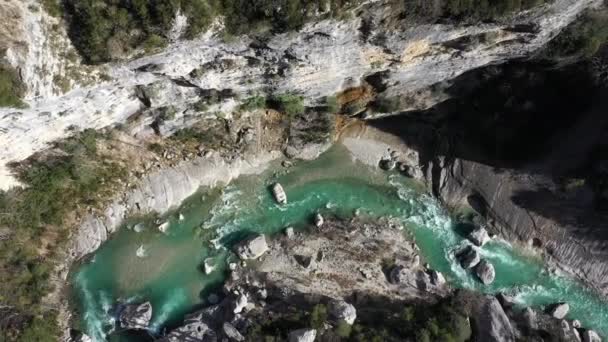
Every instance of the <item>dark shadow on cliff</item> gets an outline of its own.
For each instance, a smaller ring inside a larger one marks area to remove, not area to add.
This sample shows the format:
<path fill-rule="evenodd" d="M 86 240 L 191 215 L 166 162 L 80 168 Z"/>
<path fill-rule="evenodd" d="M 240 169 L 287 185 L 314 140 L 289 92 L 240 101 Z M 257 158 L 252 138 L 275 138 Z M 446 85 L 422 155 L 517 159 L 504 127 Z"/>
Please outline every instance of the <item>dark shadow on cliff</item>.
<path fill-rule="evenodd" d="M 457 159 L 474 162 L 492 167 L 494 173 L 502 173 L 504 177 L 517 178 L 518 190 L 512 195 L 512 201 L 518 206 L 552 220 L 572 231 L 573 235 L 587 239 L 608 240 L 607 208 L 608 196 L 608 88 L 599 84 L 593 74 L 593 63 L 583 62 L 560 68 L 544 63 L 518 61 L 499 66 L 491 66 L 469 72 L 457 78 L 448 90 L 452 99 L 425 111 L 403 113 L 399 115 L 369 121 L 372 126 L 401 137 L 406 144 L 418 150 L 423 167 L 432 167 L 433 193 L 439 193 L 437 180 L 442 169 L 432 162 L 445 155 L 447 165 Z"/>

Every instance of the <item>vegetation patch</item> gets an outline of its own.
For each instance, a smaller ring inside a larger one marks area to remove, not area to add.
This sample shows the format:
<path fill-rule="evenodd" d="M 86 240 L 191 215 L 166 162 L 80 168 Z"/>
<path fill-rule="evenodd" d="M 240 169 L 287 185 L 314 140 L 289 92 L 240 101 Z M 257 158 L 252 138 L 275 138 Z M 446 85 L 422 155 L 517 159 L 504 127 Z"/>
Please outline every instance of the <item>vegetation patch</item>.
<path fill-rule="evenodd" d="M 65 0 L 65 10 L 71 27 L 70 32 L 74 44 L 84 57 L 86 62 L 95 64 L 126 57 L 135 49 L 142 48 L 148 52 L 164 46 L 168 43 L 168 36 L 177 13 L 181 13 L 188 18 L 188 26 L 184 34 L 185 38 L 193 38 L 209 28 L 214 19 L 221 16 L 225 19 L 226 36 L 265 31 L 281 32 L 297 29 L 310 19 L 321 13 L 328 16 L 338 16 L 349 6 L 358 3 L 339 0 L 321 1 L 295 0 L 188 0 L 153 1 L 143 0 Z M 44 0 L 49 12 L 56 13 L 57 9 L 55 0 Z"/>
<path fill-rule="evenodd" d="M 608 9 L 602 9 L 604 10 L 588 11 L 548 44 L 542 57 L 554 59 L 567 57 L 571 56 L 589 58 L 596 54 L 602 45 L 608 43 Z"/>
<path fill-rule="evenodd" d="M 0 63 L 0 107 L 17 107 L 19 108 L 24 106 L 24 104 L 21 100 L 25 92 L 25 87 L 21 81 L 17 72 L 9 66 Z"/>
<path fill-rule="evenodd" d="M 392 1 L 394 10 L 401 9 L 403 16 L 419 21 L 425 21 L 441 19 L 448 19 L 469 22 L 475 22 L 493 20 L 499 20 L 504 17 L 521 11 L 530 9 L 552 1 L 553 0 L 437 0 L 433 1 L 423 0 L 415 0 L 406 2 L 396 1 Z"/>
<path fill-rule="evenodd" d="M 293 118 L 297 115 L 303 114 L 305 110 L 304 101 L 303 96 L 292 94 L 273 95 L 269 100 L 270 107 L 286 114 L 289 118 Z"/>
<path fill-rule="evenodd" d="M 54 341 L 58 332 L 55 317 L 56 313 L 53 308 L 45 307 L 42 300 L 52 289 L 50 278 L 57 260 L 64 258 L 60 253 L 69 235 L 69 221 L 74 212 L 88 207 L 94 207 L 112 194 L 112 186 L 116 180 L 126 177 L 125 168 L 100 153 L 98 149 L 98 142 L 106 137 L 93 130 L 87 130 L 56 144 L 52 150 L 44 156 L 33 157 L 19 165 L 13 165 L 24 187 L 0 192 L 0 226 L 11 229 L 11 238 L 0 242 L 0 276 L 3 280 L 0 284 L 0 304 L 13 307 L 28 318 L 28 323 L 22 331 L 20 341 Z M 9 328 L 6 332 L 0 332 L 0 340 L 15 340 L 17 333 Z"/>
<path fill-rule="evenodd" d="M 383 307 L 371 305 L 370 307 L 358 307 L 357 321 L 352 326 L 342 322 L 328 324 L 329 315 L 326 305 L 321 303 L 314 305 L 307 309 L 291 307 L 282 312 L 274 312 L 254 320 L 254 324 L 247 336 L 252 340 L 261 341 L 281 341 L 287 338 L 290 331 L 304 327 L 309 327 L 317 330 L 317 339 L 327 341 L 402 341 L 407 337 L 412 337 L 412 341 L 421 342 L 431 341 L 446 342 L 461 342 L 468 341 L 471 337 L 471 329 L 467 316 L 452 304 L 452 299 L 448 298 L 437 304 L 409 305 L 400 305 L 401 310 L 393 310 L 396 306 L 384 303 Z"/>

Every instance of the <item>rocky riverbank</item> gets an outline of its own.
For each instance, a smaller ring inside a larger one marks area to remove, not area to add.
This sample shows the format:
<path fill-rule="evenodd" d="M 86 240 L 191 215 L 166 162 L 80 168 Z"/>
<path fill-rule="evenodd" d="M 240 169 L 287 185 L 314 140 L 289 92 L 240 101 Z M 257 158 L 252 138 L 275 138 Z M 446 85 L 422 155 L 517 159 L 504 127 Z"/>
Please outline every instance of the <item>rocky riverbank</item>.
<path fill-rule="evenodd" d="M 221 290 L 210 295 L 207 300 L 208 306 L 187 316 L 183 323 L 158 336 L 162 341 L 179 341 L 183 340 L 212 341 L 226 339 L 232 341 L 255 341 L 272 337 L 280 340 L 299 341 L 329 341 L 380 337 L 386 341 L 402 341 L 406 335 L 412 340 L 441 339 L 449 335 L 455 340 L 506 341 L 527 340 L 594 341 L 595 333 L 582 329 L 577 322 L 571 322 L 530 309 L 516 308 L 508 296 L 493 297 L 461 290 L 452 291 L 437 273 L 426 268 L 417 253 L 417 247 L 402 231 L 389 220 L 371 221 L 357 217 L 347 221 L 327 217 L 321 228 L 311 225 L 300 231 L 287 230 L 283 236 L 246 239 L 235 246 L 235 252 L 245 248 L 252 253 L 230 260 L 230 275 Z M 145 304 L 128 306 L 120 316 L 125 328 L 142 327 L 154 309 Z M 552 310 L 553 316 L 558 317 L 557 310 Z"/>

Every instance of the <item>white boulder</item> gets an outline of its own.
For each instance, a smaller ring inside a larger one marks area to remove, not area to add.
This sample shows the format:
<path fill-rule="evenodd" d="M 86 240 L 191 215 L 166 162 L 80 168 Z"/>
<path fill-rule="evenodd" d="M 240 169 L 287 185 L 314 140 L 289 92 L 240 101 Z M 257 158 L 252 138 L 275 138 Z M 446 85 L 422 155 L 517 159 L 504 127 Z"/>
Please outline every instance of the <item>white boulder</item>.
<path fill-rule="evenodd" d="M 269 248 L 266 239 L 264 235 L 257 235 L 253 237 L 243 241 L 237 245 L 235 251 L 238 256 L 243 260 L 249 260 L 256 259 L 263 255 Z"/>

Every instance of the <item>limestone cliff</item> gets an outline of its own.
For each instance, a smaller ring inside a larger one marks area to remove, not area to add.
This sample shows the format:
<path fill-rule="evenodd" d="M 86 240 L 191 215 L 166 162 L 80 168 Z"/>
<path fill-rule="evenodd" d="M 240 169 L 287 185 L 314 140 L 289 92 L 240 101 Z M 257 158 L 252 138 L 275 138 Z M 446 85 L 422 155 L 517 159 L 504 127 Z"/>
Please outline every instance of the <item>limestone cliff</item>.
<path fill-rule="evenodd" d="M 0 187 L 5 189 L 16 183 L 6 164 L 24 159 L 67 134 L 70 129 L 100 128 L 125 121 L 142 111 L 151 114 L 150 109 L 171 106 L 176 115 L 168 122 L 169 127 L 187 125 L 200 114 L 191 108 L 207 90 L 228 90 L 228 96 L 207 110 L 228 112 L 238 104 L 238 96 L 243 98 L 260 93 L 279 93 L 296 92 L 303 95 L 311 105 L 320 102 L 324 97 L 368 82 L 374 85 L 373 91 L 385 98 L 399 97 L 405 100 L 395 110 L 420 109 L 426 108 L 446 98 L 443 84 L 466 71 L 486 65 L 525 56 L 542 46 L 585 9 L 602 4 L 601 0 L 556 0 L 551 3 L 499 22 L 467 26 L 452 24 L 416 24 L 399 17 L 380 1 L 365 3 L 355 11 L 355 19 L 341 21 L 327 20 L 306 25 L 300 32 L 276 35 L 263 42 L 242 36 L 232 43 L 224 43 L 211 32 L 195 40 L 175 42 L 162 53 L 125 63 L 105 65 L 110 80 L 76 87 L 62 96 L 54 97 L 51 84 L 52 75 L 57 75 L 57 58 L 44 55 L 57 50 L 44 49 L 44 34 L 33 29 L 47 18 L 40 7 L 36 15 L 26 4 L 15 5 L 21 16 L 17 23 L 33 20 L 37 25 L 30 30 L 23 29 L 23 44 L 30 47 L 19 54 L 10 50 L 8 56 L 16 68 L 23 70 L 25 82 L 30 94 L 39 93 L 40 97 L 28 96 L 28 109 L 0 109 L 0 146 L 13 146 L 0 154 Z M 51 67 L 51 72 L 38 72 L 45 65 Z"/>

